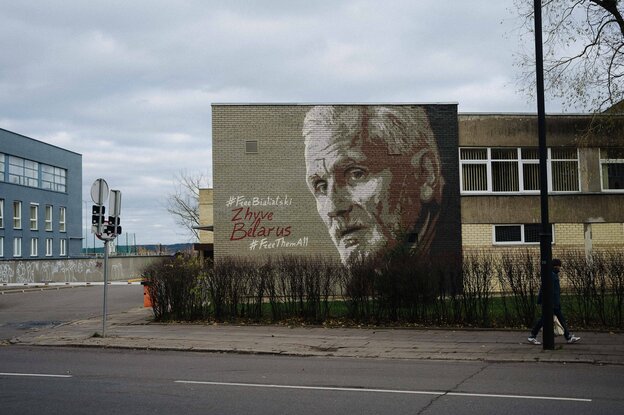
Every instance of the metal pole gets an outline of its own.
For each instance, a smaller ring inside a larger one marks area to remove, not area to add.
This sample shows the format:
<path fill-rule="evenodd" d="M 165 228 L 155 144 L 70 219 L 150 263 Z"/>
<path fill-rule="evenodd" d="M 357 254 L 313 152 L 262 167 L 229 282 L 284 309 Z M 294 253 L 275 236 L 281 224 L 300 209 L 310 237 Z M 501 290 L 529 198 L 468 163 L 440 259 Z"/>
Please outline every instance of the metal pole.
<path fill-rule="evenodd" d="M 540 245 L 541 267 L 542 302 L 543 336 L 543 350 L 554 350 L 553 309 L 553 286 L 551 274 L 552 270 L 551 262 L 552 256 L 552 238 L 551 227 L 549 223 L 548 200 L 547 161 L 546 134 L 544 95 L 543 64 L 541 0 L 534 0 L 536 68 L 538 119 L 540 182 L 541 220 Z"/>
<path fill-rule="evenodd" d="M 106 337 L 106 329 L 107 307 L 107 303 L 108 269 L 108 245 L 109 241 L 104 239 L 104 282 L 103 305 L 103 309 L 102 332 L 102 337 Z"/>

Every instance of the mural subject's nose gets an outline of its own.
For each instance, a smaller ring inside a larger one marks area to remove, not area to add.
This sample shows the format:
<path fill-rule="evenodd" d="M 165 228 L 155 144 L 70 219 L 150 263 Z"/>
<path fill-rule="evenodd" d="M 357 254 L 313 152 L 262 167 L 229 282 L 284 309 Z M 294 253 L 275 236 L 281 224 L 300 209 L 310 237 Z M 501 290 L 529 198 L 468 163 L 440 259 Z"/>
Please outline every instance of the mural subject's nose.
<path fill-rule="evenodd" d="M 343 217 L 347 215 L 352 211 L 353 207 L 351 199 L 347 193 L 346 189 L 335 182 L 331 184 L 328 190 L 328 201 L 329 199 L 328 208 L 328 216 L 331 218 L 339 217 Z"/>

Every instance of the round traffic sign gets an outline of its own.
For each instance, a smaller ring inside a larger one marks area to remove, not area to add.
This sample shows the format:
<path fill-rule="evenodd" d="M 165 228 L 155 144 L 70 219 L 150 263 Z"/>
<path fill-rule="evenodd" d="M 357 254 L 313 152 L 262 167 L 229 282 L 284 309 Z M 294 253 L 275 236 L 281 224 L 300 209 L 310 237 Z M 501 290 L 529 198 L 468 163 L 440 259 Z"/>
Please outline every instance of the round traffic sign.
<path fill-rule="evenodd" d="M 100 178 L 95 180 L 91 188 L 91 196 L 94 203 L 98 205 L 103 205 L 108 198 L 109 192 L 109 188 L 107 182 L 103 179 Z"/>

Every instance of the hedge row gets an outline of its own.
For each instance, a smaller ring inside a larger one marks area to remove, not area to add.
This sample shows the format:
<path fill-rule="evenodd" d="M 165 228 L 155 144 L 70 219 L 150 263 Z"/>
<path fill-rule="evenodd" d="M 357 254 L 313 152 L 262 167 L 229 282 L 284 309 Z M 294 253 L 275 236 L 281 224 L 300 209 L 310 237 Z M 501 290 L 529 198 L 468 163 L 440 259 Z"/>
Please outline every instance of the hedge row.
<path fill-rule="evenodd" d="M 268 259 L 263 263 L 237 258 L 228 258 L 214 263 L 191 256 L 178 256 L 149 266 L 142 272 L 150 290 L 155 320 L 196 320 L 278 322 L 290 320 L 319 324 L 323 323 L 392 324 L 434 326 L 529 327 L 539 312 L 536 301 L 540 283 L 539 254 L 527 252 L 498 255 L 487 252 L 474 252 L 465 256 L 461 264 L 435 264 L 407 255 L 393 253 L 382 258 L 362 260 L 347 267 L 320 257 L 305 257 L 287 256 Z M 564 289 L 563 306 L 568 321 L 576 328 L 622 328 L 624 293 L 624 258 L 616 252 L 603 252 L 586 257 L 584 252 L 569 252 L 563 258 L 562 285 Z"/>

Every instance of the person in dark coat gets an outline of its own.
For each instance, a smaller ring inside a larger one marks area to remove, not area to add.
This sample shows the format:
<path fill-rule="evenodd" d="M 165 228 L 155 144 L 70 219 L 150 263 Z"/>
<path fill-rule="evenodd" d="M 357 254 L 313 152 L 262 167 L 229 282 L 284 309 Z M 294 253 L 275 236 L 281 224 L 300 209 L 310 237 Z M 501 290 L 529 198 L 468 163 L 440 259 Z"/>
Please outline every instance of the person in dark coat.
<path fill-rule="evenodd" d="M 565 319 L 562 313 L 560 297 L 561 290 L 560 286 L 559 273 L 561 269 L 562 262 L 558 259 L 552 259 L 552 270 L 553 294 L 553 313 L 558 319 L 564 330 L 564 336 L 568 343 L 575 343 L 580 341 L 580 337 L 575 336 L 570 333 Z M 543 316 L 540 316 L 533 328 L 528 339 L 529 343 L 537 345 L 542 344 L 536 338 L 536 337 L 543 325 Z M 538 295 L 537 303 L 542 304 L 542 288 L 541 286 Z"/>

